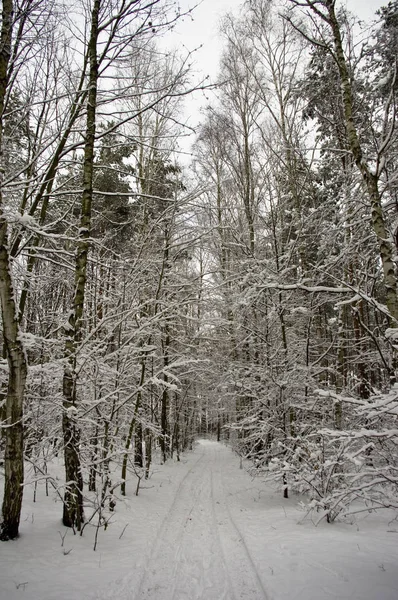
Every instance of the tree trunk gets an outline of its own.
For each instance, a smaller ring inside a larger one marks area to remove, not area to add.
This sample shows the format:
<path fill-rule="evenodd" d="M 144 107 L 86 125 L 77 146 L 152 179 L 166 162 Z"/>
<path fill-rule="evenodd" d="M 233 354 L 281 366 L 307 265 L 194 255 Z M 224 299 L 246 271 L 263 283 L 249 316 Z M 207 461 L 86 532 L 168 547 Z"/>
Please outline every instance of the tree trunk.
<path fill-rule="evenodd" d="M 152 435 L 151 431 L 148 431 L 145 436 L 145 450 L 146 448 L 145 457 L 145 479 L 149 478 L 150 467 L 152 460 Z"/>
<path fill-rule="evenodd" d="M 166 371 L 163 375 L 165 386 L 162 392 L 161 403 L 161 428 L 160 445 L 163 463 L 165 463 L 167 459 L 167 446 L 168 424 L 167 416 L 169 396 L 168 389 L 166 386 L 168 383 L 168 376 Z M 167 370 L 169 362 L 169 354 L 170 338 L 168 325 L 166 323 L 165 330 L 165 339 L 163 344 L 163 359 L 164 369 Z"/>
<path fill-rule="evenodd" d="M 138 467 L 142 468 L 144 464 L 143 459 L 144 461 L 143 450 L 143 431 L 141 421 L 137 421 L 134 439 L 134 464 Z"/>
<path fill-rule="evenodd" d="M 147 360 L 143 359 L 141 365 L 141 373 L 140 377 L 139 390 L 137 393 L 136 403 L 134 409 L 133 415 L 130 424 L 129 429 L 126 440 L 125 447 L 125 452 L 123 456 L 121 476 L 122 481 L 121 486 L 121 493 L 124 497 L 126 494 L 126 486 L 127 470 L 129 453 L 130 447 L 134 432 L 137 420 L 138 411 L 141 405 L 142 396 L 141 391 L 143 385 L 145 380 L 146 372 L 146 361 Z"/>
<path fill-rule="evenodd" d="M 4 106 L 8 83 L 8 73 L 11 50 L 13 14 L 13 0 L 3 0 L 2 22 L 0 46 L 0 296 L 2 315 L 3 336 L 9 370 L 8 386 L 4 414 L 6 422 L 6 427 L 4 431 L 5 451 L 5 483 L 2 510 L 2 520 L 0 528 L 0 540 L 15 539 L 18 535 L 23 493 L 24 470 L 23 455 L 23 405 L 27 372 L 27 364 L 22 343 L 19 336 L 19 329 L 11 273 L 10 258 L 8 250 L 8 227 L 7 220 L 3 212 L 3 140 L 2 135 Z"/>
<path fill-rule="evenodd" d="M 79 429 L 76 417 L 77 413 L 76 372 L 76 352 L 81 336 L 84 305 L 90 232 L 91 228 L 91 212 L 93 189 L 94 148 L 95 134 L 98 75 L 97 46 L 99 31 L 98 25 L 101 0 L 95 0 L 91 16 L 91 29 L 88 50 L 90 69 L 89 73 L 86 129 L 83 170 L 83 189 L 81 207 L 80 225 L 75 267 L 75 294 L 68 329 L 66 333 L 65 352 L 66 363 L 63 380 L 63 429 L 65 453 L 65 474 L 67 483 L 64 500 L 63 525 L 80 530 L 84 519 L 83 506 L 83 484 L 80 461 L 79 448 Z"/>
<path fill-rule="evenodd" d="M 383 269 L 387 307 L 394 321 L 393 327 L 397 327 L 398 321 L 398 307 L 397 280 L 393 258 L 393 250 L 392 245 L 389 241 L 390 236 L 385 223 L 382 206 L 380 192 L 378 186 L 378 175 L 373 173 L 365 160 L 353 116 L 353 99 L 352 88 L 347 64 L 344 53 L 340 28 L 335 12 L 335 3 L 331 0 L 323 0 L 328 12 L 328 22 L 332 30 L 335 55 L 341 82 L 345 121 L 348 143 L 356 165 L 360 172 L 370 200 L 372 225 L 378 241 L 379 253 Z"/>

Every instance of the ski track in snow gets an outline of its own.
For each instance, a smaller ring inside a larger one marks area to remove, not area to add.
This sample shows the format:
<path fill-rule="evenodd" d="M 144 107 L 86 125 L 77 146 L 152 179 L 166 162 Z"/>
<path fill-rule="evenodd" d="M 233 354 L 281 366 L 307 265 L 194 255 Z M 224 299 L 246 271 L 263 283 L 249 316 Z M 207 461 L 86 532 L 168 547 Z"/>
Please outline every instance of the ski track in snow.
<path fill-rule="evenodd" d="M 226 460 L 230 462 L 230 452 L 218 444 L 209 442 L 200 446 L 201 454 L 182 480 L 176 492 L 174 500 L 159 529 L 158 534 L 147 561 L 147 565 L 136 592 L 132 591 L 132 599 L 137 600 L 237 600 L 270 600 L 266 593 L 262 582 L 244 539 L 231 514 L 227 498 L 228 489 L 222 475 Z"/>
<path fill-rule="evenodd" d="M 181 462 L 169 461 L 159 468 L 155 465 L 152 480 L 142 487 L 139 497 L 135 497 L 133 486 L 129 486 L 130 495 L 118 503 L 108 530 L 100 531 L 97 551 L 93 552 L 95 524 L 86 528 L 82 537 L 64 529 L 60 523 L 60 504 L 55 494 L 46 496 L 44 483 L 37 487 L 38 503 L 33 502 L 31 486 L 25 490 L 20 540 L 0 545 L 0 600 L 398 600 L 398 555 L 396 514 L 364 514 L 351 523 L 320 524 L 316 529 L 298 508 L 299 496 L 282 500 L 280 492 L 264 485 L 260 478 L 252 479 L 244 469 L 240 469 L 238 457 L 227 447 L 214 441 L 200 440 L 193 451 L 184 454 Z"/>

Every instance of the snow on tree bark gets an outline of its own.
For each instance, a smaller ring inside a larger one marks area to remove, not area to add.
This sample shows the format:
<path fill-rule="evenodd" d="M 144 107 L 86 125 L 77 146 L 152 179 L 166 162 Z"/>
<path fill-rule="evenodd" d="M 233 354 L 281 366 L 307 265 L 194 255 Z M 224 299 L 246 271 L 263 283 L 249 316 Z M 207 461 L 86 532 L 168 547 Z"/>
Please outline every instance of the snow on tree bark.
<path fill-rule="evenodd" d="M 66 488 L 64 498 L 63 525 L 80 530 L 84 520 L 83 501 L 83 481 L 81 469 L 79 450 L 79 424 L 77 419 L 78 403 L 76 385 L 77 381 L 76 364 L 77 359 L 76 353 L 82 330 L 88 258 L 90 244 L 89 239 L 91 227 L 91 212 L 93 192 L 94 152 L 96 121 L 98 74 L 97 44 L 99 33 L 99 14 L 101 6 L 101 0 L 94 0 L 91 16 L 91 30 L 88 44 L 89 68 L 87 109 L 83 170 L 83 192 L 81 202 L 79 237 L 76 254 L 75 273 L 75 288 L 73 304 L 69 319 L 69 327 L 66 332 L 65 351 L 66 364 L 63 379 L 63 414 L 62 421 L 64 441 Z"/>
<path fill-rule="evenodd" d="M 8 84 L 8 74 L 11 51 L 13 19 L 13 0 L 3 0 L 2 22 L 0 44 L 0 295 L 2 314 L 2 322 L 4 342 L 8 365 L 8 384 L 5 408 L 5 426 L 4 430 L 5 446 L 5 484 L 2 508 L 2 520 L 0 526 L 0 540 L 15 539 L 18 535 L 23 493 L 24 470 L 23 453 L 23 405 L 27 372 L 27 363 L 22 342 L 19 336 L 19 329 L 11 271 L 10 258 L 8 247 L 8 226 L 7 219 L 4 213 L 2 187 L 3 179 L 3 116 Z"/>

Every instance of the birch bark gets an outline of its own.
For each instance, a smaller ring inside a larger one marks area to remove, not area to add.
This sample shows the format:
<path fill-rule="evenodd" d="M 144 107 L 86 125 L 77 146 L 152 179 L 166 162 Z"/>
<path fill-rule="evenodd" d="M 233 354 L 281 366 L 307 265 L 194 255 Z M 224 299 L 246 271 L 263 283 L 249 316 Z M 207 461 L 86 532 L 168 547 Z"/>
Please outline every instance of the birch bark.
<path fill-rule="evenodd" d="M 2 508 L 2 521 L 0 527 L 0 540 L 15 539 L 18 535 L 23 493 L 24 470 L 23 455 L 23 406 L 27 373 L 27 365 L 22 342 L 19 335 L 19 329 L 10 264 L 10 256 L 8 246 L 8 223 L 4 213 L 3 182 L 3 122 L 5 102 L 7 92 L 12 40 L 12 30 L 14 15 L 13 0 L 3 0 L 2 20 L 0 44 L 0 299 L 1 303 L 3 336 L 9 371 L 5 411 L 5 426 L 4 430 L 5 448 L 5 484 Z"/>

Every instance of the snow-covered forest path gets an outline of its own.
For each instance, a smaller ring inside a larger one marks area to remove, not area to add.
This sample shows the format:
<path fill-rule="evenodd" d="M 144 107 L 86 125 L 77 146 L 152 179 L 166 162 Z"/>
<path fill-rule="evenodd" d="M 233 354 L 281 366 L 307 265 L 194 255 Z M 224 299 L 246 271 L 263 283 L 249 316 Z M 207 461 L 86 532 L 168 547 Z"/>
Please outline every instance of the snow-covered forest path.
<path fill-rule="evenodd" d="M 156 506 L 163 500 L 163 510 L 152 515 L 135 534 L 141 540 L 150 532 L 146 545 L 141 542 L 142 554 L 138 559 L 132 551 L 134 569 L 94 596 L 95 600 L 238 600 L 396 600 L 398 596 L 398 546 L 398 527 L 387 518 L 371 515 L 349 524 L 336 523 L 332 525 L 324 523 L 315 528 L 310 519 L 305 519 L 305 512 L 298 509 L 299 497 L 293 496 L 287 500 L 282 498 L 282 493 L 273 491 L 258 478 L 252 479 L 245 469 L 240 469 L 239 458 L 225 445 L 209 440 L 200 440 L 193 453 L 182 456 L 183 464 L 165 465 L 160 469 L 172 469 L 175 476 L 170 485 L 161 486 Z"/>
<path fill-rule="evenodd" d="M 138 600 L 155 600 L 161 598 L 165 600 L 233 600 L 237 599 L 258 600 L 268 598 L 256 565 L 243 537 L 232 515 L 230 506 L 235 500 L 229 488 L 226 476 L 231 462 L 231 452 L 218 443 L 202 441 L 199 446 L 196 460 L 189 469 L 176 491 L 174 500 L 162 523 L 149 557 L 147 566 L 134 597 Z"/>
<path fill-rule="evenodd" d="M 239 458 L 230 448 L 211 440 L 199 440 L 193 451 L 182 454 L 180 463 L 169 460 L 165 465 L 154 464 L 151 478 L 142 484 L 138 498 L 134 494 L 134 481 L 129 480 L 127 498 L 119 498 L 107 530 L 99 529 L 97 549 L 94 553 L 95 523 L 85 528 L 83 538 L 67 530 L 60 523 L 61 505 L 55 493 L 46 496 L 44 482 L 38 486 L 34 503 L 34 488 L 29 486 L 25 489 L 21 528 L 21 537 L 13 542 L 0 544 L 0 600 L 398 600 L 398 524 L 391 513 L 365 513 L 353 518 L 351 522 L 314 525 L 299 506 L 299 498 L 293 495 L 287 500 L 259 478 L 252 479 L 246 469 L 240 469 Z M 53 464 L 54 476 L 62 465 Z"/>

